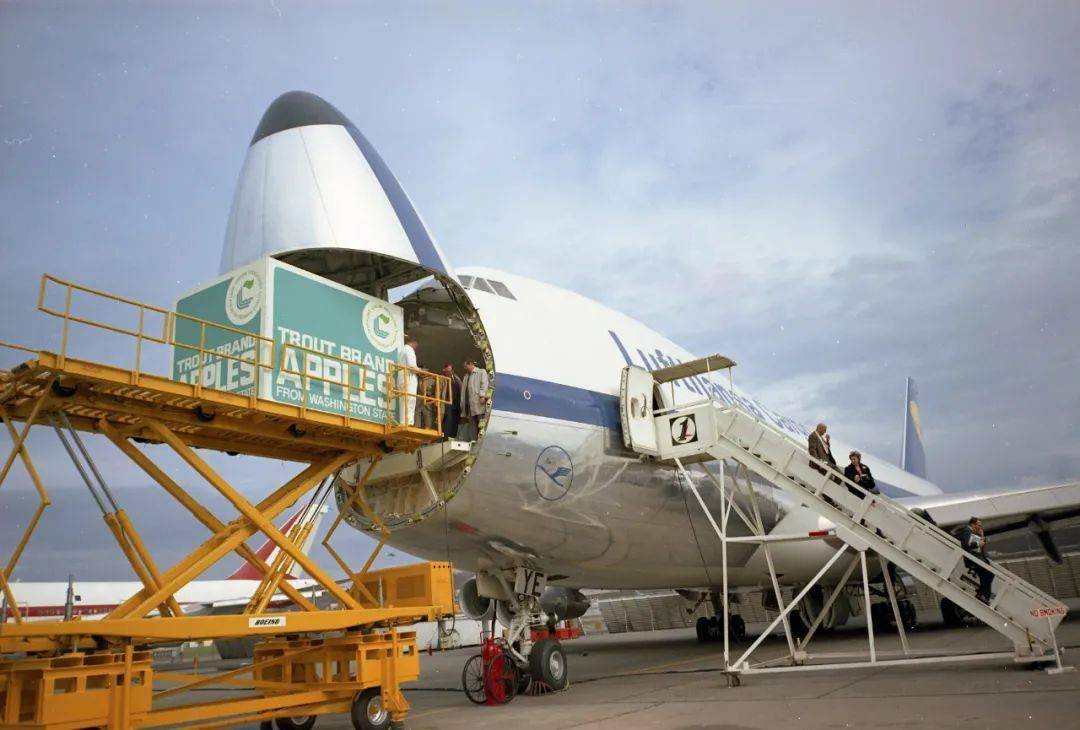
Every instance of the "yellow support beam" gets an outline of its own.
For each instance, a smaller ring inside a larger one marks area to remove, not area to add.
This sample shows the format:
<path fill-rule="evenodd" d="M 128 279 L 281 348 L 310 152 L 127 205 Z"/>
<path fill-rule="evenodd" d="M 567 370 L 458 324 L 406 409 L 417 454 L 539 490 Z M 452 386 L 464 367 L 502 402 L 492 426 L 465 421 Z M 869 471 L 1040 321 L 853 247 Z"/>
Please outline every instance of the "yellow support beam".
<path fill-rule="evenodd" d="M 193 498 L 140 450 L 121 434 L 103 417 L 98 423 L 98 429 L 126 455 L 193 515 L 201 523 L 216 535 L 227 527 L 217 517 Z M 246 543 L 241 543 L 236 552 L 252 566 L 265 573 L 269 572 L 270 568 Z M 282 585 L 283 592 L 303 609 L 309 611 L 317 610 L 316 606 L 298 590 L 287 582 Z"/>
<path fill-rule="evenodd" d="M 103 619 L 92 623 L 78 620 L 0 625 L 0 638 L 36 637 L 45 634 L 55 637 L 85 636 L 88 632 L 97 637 L 125 639 L 135 637 L 141 642 L 269 636 L 336 631 L 358 626 L 405 624 L 435 620 L 443 612 L 436 606 L 404 606 L 387 608 L 340 609 L 311 612 L 272 613 L 259 615 L 230 614 L 226 615 Z"/>
<path fill-rule="evenodd" d="M 161 437 L 174 451 L 209 483 L 231 502 L 237 510 L 302 567 L 304 571 L 320 584 L 343 605 L 352 608 L 359 608 L 359 602 L 344 590 L 293 542 L 280 532 L 276 525 L 229 484 L 211 467 L 170 430 L 152 419 L 143 419 L 145 423 Z"/>
<path fill-rule="evenodd" d="M 223 556 L 237 549 L 240 545 L 259 531 L 258 527 L 244 517 L 226 525 L 168 571 L 162 575 L 163 585 L 160 595 L 149 595 L 147 591 L 140 591 L 116 608 L 108 617 L 115 619 L 124 618 L 133 614 L 142 617 L 161 601 L 165 595 L 174 593 L 182 586 L 203 573 Z M 258 504 L 255 508 L 268 519 L 274 519 L 317 483 L 355 458 L 351 453 L 339 453 L 312 464 Z"/>
<path fill-rule="evenodd" d="M 360 573 L 355 573 L 348 564 L 330 545 L 330 540 L 348 510 L 352 508 L 354 501 L 381 458 L 381 454 L 372 458 L 367 469 L 358 481 L 353 494 L 345 505 L 339 510 L 338 514 L 323 539 L 322 544 L 331 556 L 352 580 L 351 593 L 358 596 L 361 592 L 373 605 L 377 605 L 379 601 L 365 588 L 360 579 L 370 566 L 378 552 L 389 536 L 389 532 L 382 523 L 378 522 L 383 536 Z"/>

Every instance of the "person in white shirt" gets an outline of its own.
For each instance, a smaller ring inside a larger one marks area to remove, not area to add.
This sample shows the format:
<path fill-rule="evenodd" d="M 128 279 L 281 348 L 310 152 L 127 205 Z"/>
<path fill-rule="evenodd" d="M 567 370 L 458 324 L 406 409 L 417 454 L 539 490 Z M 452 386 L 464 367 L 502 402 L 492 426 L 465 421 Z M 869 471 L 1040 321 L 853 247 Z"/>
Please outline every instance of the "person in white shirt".
<path fill-rule="evenodd" d="M 411 427 L 415 424 L 416 414 L 416 395 L 418 388 L 418 377 L 416 371 L 406 371 L 404 380 L 406 395 L 404 399 L 404 414 L 400 420 L 404 424 Z M 414 335 L 406 335 L 403 353 L 402 364 L 410 368 L 417 368 L 417 361 L 416 350 L 419 343 Z"/>

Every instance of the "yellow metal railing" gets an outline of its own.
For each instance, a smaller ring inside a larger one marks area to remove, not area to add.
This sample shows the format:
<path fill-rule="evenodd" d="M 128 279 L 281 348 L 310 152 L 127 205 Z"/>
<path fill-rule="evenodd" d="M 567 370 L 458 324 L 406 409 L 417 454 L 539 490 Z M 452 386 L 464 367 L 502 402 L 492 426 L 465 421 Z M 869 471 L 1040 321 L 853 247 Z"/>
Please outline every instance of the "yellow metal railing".
<path fill-rule="evenodd" d="M 230 326 L 174 311 L 170 313 L 169 337 L 167 344 L 189 350 L 199 355 L 198 376 L 194 383 L 197 396 L 205 386 L 203 373 L 206 365 L 216 358 L 254 366 L 254 380 L 250 398 L 253 405 L 259 396 L 259 385 L 263 369 L 272 371 L 276 344 L 272 338 Z M 208 328 L 251 338 L 256 344 L 254 360 L 243 355 L 232 355 L 214 348 L 207 348 L 206 341 Z M 190 322 L 199 326 L 199 339 L 197 344 L 178 340 L 176 332 L 178 322 Z M 270 353 L 264 363 L 263 351 Z"/>
<path fill-rule="evenodd" d="M 169 310 L 91 288 L 60 279 L 49 274 L 43 274 L 38 294 L 37 307 L 40 311 L 63 319 L 61 346 L 59 354 L 61 363 L 66 359 L 71 323 L 75 322 L 136 338 L 135 373 L 140 371 L 143 341 L 147 340 L 160 344 L 166 344 L 169 327 Z M 134 330 L 91 319 L 77 315 L 72 312 L 73 295 L 76 290 L 105 300 L 136 307 L 138 314 L 138 328 Z M 46 305 L 47 287 L 50 281 L 64 288 L 64 308 L 62 312 Z M 160 315 L 162 320 L 160 337 L 145 332 L 147 311 Z"/>
<path fill-rule="evenodd" d="M 134 366 L 131 370 L 131 382 L 138 385 L 146 345 L 162 345 L 189 351 L 198 358 L 197 370 L 190 381 L 197 397 L 204 388 L 218 390 L 207 383 L 207 365 L 219 360 L 234 362 L 253 368 L 255 381 L 250 396 L 252 407 L 258 399 L 270 399 L 259 390 L 264 373 L 273 373 L 276 366 L 283 373 L 300 378 L 305 396 L 300 406 L 302 418 L 311 410 L 330 413 L 334 411 L 309 407 L 308 387 L 312 381 L 342 388 L 346 405 L 343 414 L 346 424 L 355 419 L 352 407 L 354 395 L 366 391 L 369 371 L 365 365 L 311 349 L 298 344 L 276 342 L 272 337 L 167 309 L 71 282 L 49 274 L 43 274 L 38 292 L 37 310 L 63 320 L 58 358 L 61 367 L 69 354 L 72 324 L 78 324 L 130 337 L 135 340 Z M 384 426 L 387 434 L 408 430 L 439 432 L 445 407 L 451 403 L 450 380 L 447 376 L 396 363 L 389 363 L 385 389 L 386 411 Z M 129 308 L 135 313 L 134 324 L 120 324 L 101 320 L 77 310 L 74 299 L 76 293 Z M 255 344 L 255 352 L 232 353 L 207 344 L 212 332 L 233 334 L 248 338 Z M 313 372 L 307 367 L 310 355 L 340 365 L 342 372 L 340 379 Z M 33 348 L 0 341 L 0 346 L 31 353 L 40 352 Z M 287 356 L 291 350 L 302 354 L 300 367 L 291 367 Z M 49 294 L 59 288 L 63 306 L 48 304 Z M 185 322 L 198 330 L 178 333 Z M 409 387 L 414 377 L 419 387 L 414 393 Z M 0 369 L 0 377 L 7 377 L 11 371 Z M 419 423 L 428 416 L 434 423 Z M 412 410 L 420 410 L 422 414 L 408 415 Z M 359 378 L 353 382 L 353 369 Z M 161 318 L 160 326 L 153 318 Z"/>
<path fill-rule="evenodd" d="M 449 377 L 417 368 L 395 363 L 389 363 L 387 378 L 387 392 L 386 425 L 388 432 L 396 432 L 406 428 L 431 431 L 440 431 L 444 406 L 451 404 L 451 386 Z M 420 414 L 414 412 L 419 408 L 432 408 L 434 421 L 433 428 L 424 428 L 415 423 Z M 412 377 L 417 379 L 417 390 L 413 392 L 409 382 Z M 424 389 L 425 379 L 431 379 L 431 392 Z M 413 418 L 409 419 L 410 411 L 414 411 Z"/>

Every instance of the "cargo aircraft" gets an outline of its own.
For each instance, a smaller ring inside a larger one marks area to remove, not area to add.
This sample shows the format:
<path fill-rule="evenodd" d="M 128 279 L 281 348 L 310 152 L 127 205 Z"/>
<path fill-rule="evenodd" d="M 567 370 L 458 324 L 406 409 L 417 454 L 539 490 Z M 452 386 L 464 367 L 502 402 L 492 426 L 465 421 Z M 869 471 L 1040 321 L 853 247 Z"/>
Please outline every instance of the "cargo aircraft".
<path fill-rule="evenodd" d="M 391 455 L 381 460 L 364 486 L 374 510 L 392 531 L 391 545 L 425 559 L 452 560 L 457 568 L 476 574 L 461 587 L 462 608 L 472 616 L 514 621 L 516 608 L 559 618 L 579 617 L 589 605 L 580 588 L 679 590 L 689 597 L 717 597 L 722 550 L 703 513 L 690 502 L 674 468 L 629 449 L 620 422 L 621 372 L 630 365 L 652 371 L 696 360 L 695 355 L 643 324 L 582 295 L 551 284 L 485 267 L 452 267 L 387 165 L 356 126 L 331 104 L 308 92 L 282 94 L 265 112 L 249 145 L 230 213 L 220 270 L 225 273 L 267 255 L 404 307 L 407 330 L 418 338 L 420 366 L 433 370 L 472 359 L 491 376 L 477 438 L 429 444 L 415 454 Z M 863 456 L 884 492 L 912 510 L 922 510 L 947 529 L 978 514 L 988 530 L 1035 530 L 1052 557 L 1056 551 L 1049 530 L 1057 521 L 1078 515 L 1080 483 L 975 494 L 946 493 L 924 477 L 916 402 L 908 399 L 904 469 L 868 454 Z M 761 404 L 719 373 L 704 373 L 678 380 L 651 394 L 656 407 L 670 407 L 705 397 L 736 405 L 805 444 L 807 427 Z M 756 476 L 751 491 L 768 533 L 799 534 L 828 527 L 820 516 Z M 795 587 L 806 584 L 834 549 L 820 541 L 774 545 L 773 558 L 782 583 Z M 759 590 L 770 583 L 760 544 L 743 543 L 728 551 L 731 591 Z M 562 650 L 548 644 L 529 663 L 550 684 L 566 681 Z M 340 472 L 336 484 L 339 508 L 368 464 L 358 463 Z M 822 602 L 820 592 L 808 594 L 791 623 L 810 624 Z M 844 623 L 852 608 L 840 600 L 823 620 L 826 628 Z M 373 528 L 363 514 L 350 509 L 345 519 L 359 531 Z M 719 504 L 700 469 L 701 492 L 711 510 Z M 832 453 L 846 455 L 850 445 L 835 439 Z M 698 637 L 711 636 L 708 621 Z"/>

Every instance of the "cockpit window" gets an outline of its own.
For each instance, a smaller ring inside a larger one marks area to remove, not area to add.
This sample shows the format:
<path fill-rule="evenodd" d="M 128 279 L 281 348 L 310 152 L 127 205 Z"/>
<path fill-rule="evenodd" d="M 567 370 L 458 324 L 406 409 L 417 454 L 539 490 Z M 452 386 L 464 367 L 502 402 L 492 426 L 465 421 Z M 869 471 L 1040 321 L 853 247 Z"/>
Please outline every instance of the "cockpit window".
<path fill-rule="evenodd" d="M 487 280 L 487 281 L 495 291 L 499 295 L 512 300 L 516 300 L 516 298 L 505 284 L 499 281 L 493 280 Z"/>
<path fill-rule="evenodd" d="M 468 289 L 472 288 L 474 277 L 462 275 L 458 277 L 460 282 L 464 288 Z"/>
<path fill-rule="evenodd" d="M 478 290 L 483 291 L 494 294 L 494 290 L 490 287 L 487 281 L 481 278 L 477 277 L 474 282 L 474 288 Z"/>

